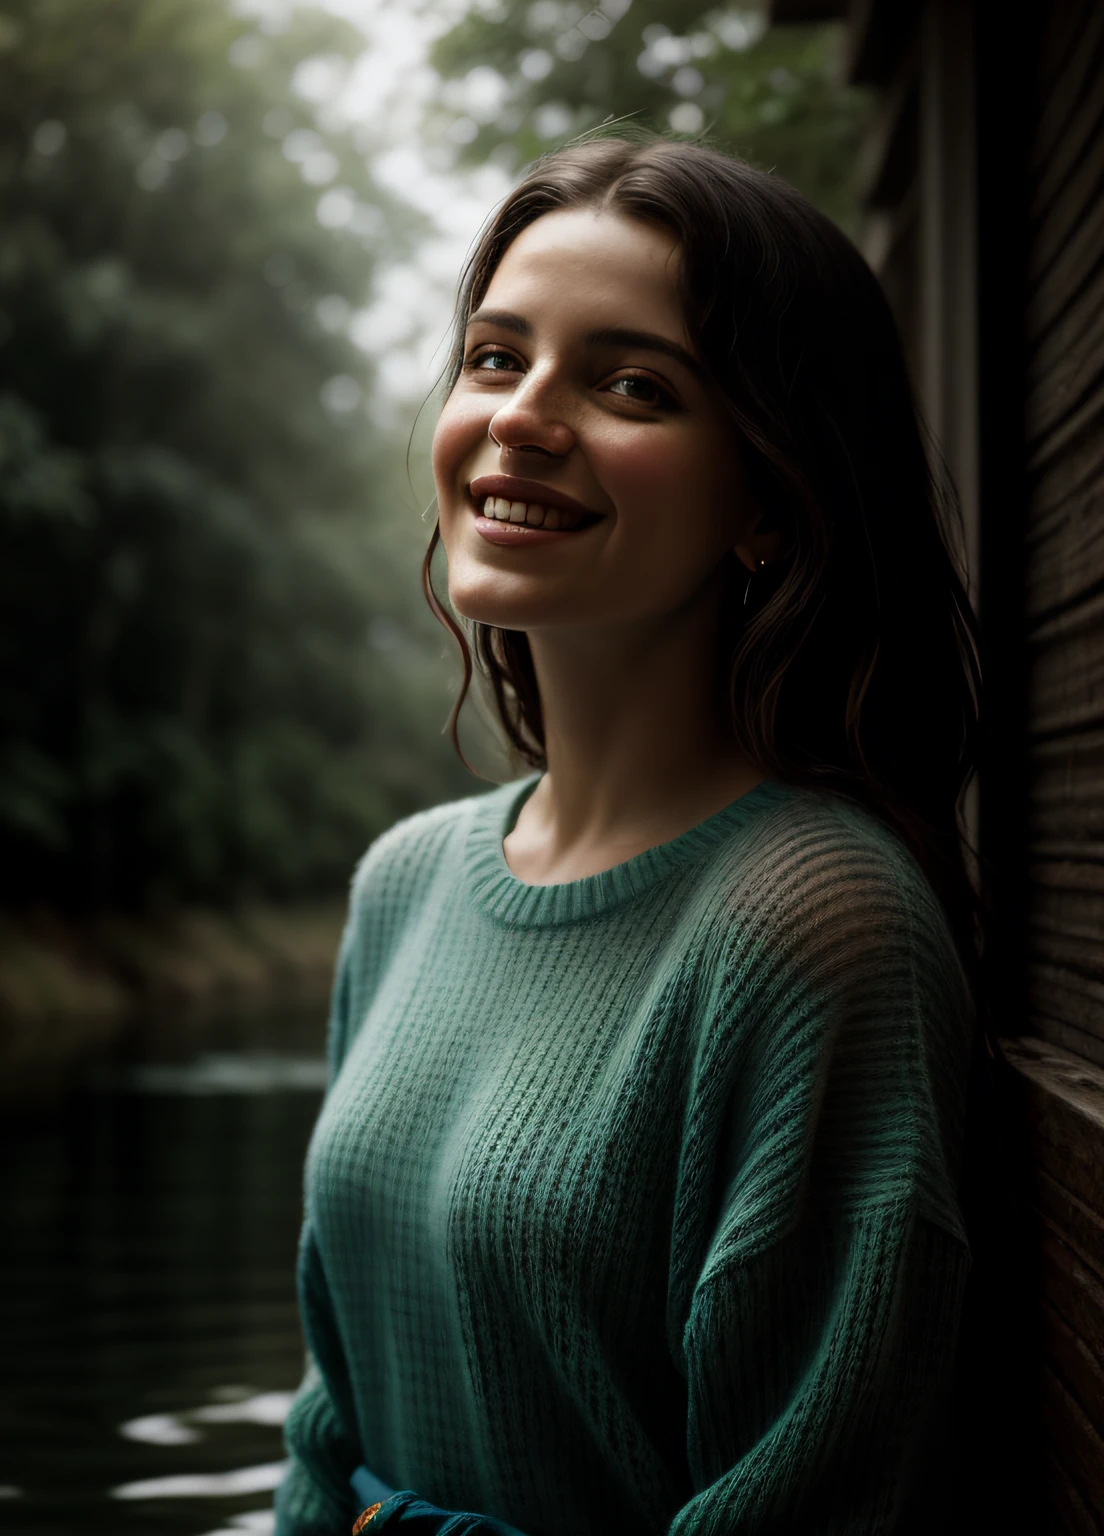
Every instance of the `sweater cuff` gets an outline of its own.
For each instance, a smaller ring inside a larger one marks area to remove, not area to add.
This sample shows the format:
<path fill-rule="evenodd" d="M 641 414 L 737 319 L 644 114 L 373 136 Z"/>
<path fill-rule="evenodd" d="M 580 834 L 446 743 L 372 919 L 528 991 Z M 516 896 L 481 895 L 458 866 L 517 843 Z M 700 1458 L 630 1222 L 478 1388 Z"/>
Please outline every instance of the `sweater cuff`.
<path fill-rule="evenodd" d="M 401 1532 L 401 1536 L 524 1536 L 517 1529 L 491 1517 L 474 1513 L 445 1510 L 422 1499 L 413 1490 L 400 1490 L 385 1499 L 365 1521 L 363 1512 L 353 1528 L 359 1536 L 375 1536 L 383 1530 Z"/>

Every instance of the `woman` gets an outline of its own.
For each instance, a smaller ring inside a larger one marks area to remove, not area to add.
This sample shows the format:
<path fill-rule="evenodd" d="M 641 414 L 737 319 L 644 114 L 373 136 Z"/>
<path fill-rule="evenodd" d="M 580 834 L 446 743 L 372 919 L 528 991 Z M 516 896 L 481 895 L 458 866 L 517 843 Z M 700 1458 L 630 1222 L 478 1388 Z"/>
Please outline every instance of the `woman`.
<path fill-rule="evenodd" d="M 948 1528 L 951 1384 L 969 1252 L 958 1190 L 967 1079 L 975 1033 L 973 892 L 964 868 L 957 812 L 977 743 L 979 677 L 972 613 L 950 554 L 894 325 L 873 275 L 842 233 L 785 183 L 711 149 L 638 134 L 593 137 L 541 159 L 493 217 L 468 267 L 433 457 L 440 518 L 424 565 L 427 596 L 460 641 L 470 682 L 469 632 L 511 745 L 535 772 L 486 793 L 405 819 L 376 841 L 356 872 L 329 1030 L 331 1085 L 309 1152 L 299 1290 L 312 1365 L 286 1425 L 291 1467 L 277 1500 L 279 1536 L 318 1536 L 356 1527 L 584 1535 L 929 1531 Z M 445 547 L 454 623 L 434 598 L 428 570 L 438 536 Z"/>

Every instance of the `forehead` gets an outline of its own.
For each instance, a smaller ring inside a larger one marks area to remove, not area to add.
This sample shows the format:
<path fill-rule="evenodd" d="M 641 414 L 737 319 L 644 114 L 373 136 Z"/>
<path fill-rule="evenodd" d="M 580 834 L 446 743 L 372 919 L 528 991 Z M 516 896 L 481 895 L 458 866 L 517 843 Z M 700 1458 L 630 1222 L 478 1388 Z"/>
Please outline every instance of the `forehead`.
<path fill-rule="evenodd" d="M 495 308 L 561 310 L 589 323 L 597 316 L 603 325 L 638 324 L 646 317 L 651 328 L 661 329 L 682 340 L 685 330 L 679 291 L 680 253 L 675 235 L 611 210 L 588 207 L 546 213 L 524 229 L 505 251 L 483 298 L 482 305 Z"/>

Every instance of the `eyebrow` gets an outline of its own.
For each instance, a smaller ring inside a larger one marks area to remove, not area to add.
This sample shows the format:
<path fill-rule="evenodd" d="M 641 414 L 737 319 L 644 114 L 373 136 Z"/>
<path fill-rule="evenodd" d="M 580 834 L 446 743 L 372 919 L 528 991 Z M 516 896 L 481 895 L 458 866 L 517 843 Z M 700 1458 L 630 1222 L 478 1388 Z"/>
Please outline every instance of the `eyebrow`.
<path fill-rule="evenodd" d="M 589 331 L 584 339 L 589 345 L 623 346 L 652 351 L 668 357 L 679 363 L 701 381 L 705 382 L 705 373 L 700 363 L 683 347 L 655 333 L 630 328 L 604 327 Z M 525 318 L 510 311 L 480 309 L 470 316 L 468 326 L 478 323 L 490 324 L 522 336 L 532 336 L 533 328 Z"/>

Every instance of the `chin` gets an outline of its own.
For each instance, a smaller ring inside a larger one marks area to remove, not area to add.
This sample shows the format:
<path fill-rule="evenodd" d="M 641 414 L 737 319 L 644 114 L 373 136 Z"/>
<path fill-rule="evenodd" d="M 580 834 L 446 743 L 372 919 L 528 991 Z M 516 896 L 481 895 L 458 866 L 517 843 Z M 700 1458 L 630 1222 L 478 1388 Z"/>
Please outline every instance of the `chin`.
<path fill-rule="evenodd" d="M 534 614 L 531 606 L 489 601 L 463 596 L 454 596 L 450 590 L 449 602 L 455 613 L 466 620 L 504 629 L 522 631 L 535 627 L 541 622 Z"/>
<path fill-rule="evenodd" d="M 469 587 L 449 584 L 449 601 L 455 613 L 467 620 L 507 630 L 526 631 L 541 628 L 551 628 L 578 619 L 574 613 L 565 612 L 562 604 L 520 594 L 513 598 L 502 592 L 489 593 L 484 586 Z"/>
<path fill-rule="evenodd" d="M 448 562 L 447 586 L 449 602 L 455 613 L 467 620 L 508 629 L 523 630 L 540 621 L 542 613 L 551 605 L 537 593 L 520 591 L 514 574 L 497 570 L 469 557 L 461 557 Z"/>

